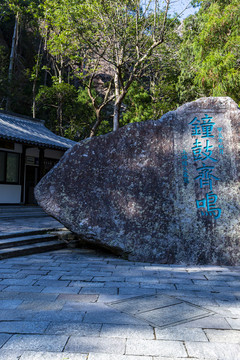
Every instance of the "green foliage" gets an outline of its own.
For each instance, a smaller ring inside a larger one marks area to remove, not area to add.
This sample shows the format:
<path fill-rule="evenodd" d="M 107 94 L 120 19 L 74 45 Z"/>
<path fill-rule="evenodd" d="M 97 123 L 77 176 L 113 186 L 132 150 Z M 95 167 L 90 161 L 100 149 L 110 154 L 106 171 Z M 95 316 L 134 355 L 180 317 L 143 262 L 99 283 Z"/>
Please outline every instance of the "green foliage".
<path fill-rule="evenodd" d="M 162 37 L 163 12 L 158 11 L 156 16 L 153 15 L 153 8 L 144 13 L 139 0 L 3 0 L 4 7 L 0 11 L 5 17 L 0 26 L 7 44 L 6 51 L 0 48 L 0 59 L 2 64 L 7 64 L 0 69 L 0 104 L 4 102 L 7 74 L 14 22 L 16 15 L 19 20 L 17 45 L 15 55 L 12 82 L 9 86 L 12 110 L 24 114 L 31 116 L 35 97 L 37 102 L 36 116 L 46 120 L 46 125 L 53 131 L 76 140 L 87 137 L 95 125 L 101 120 L 95 135 L 105 134 L 113 129 L 113 110 L 117 98 L 122 96 L 120 103 L 121 115 L 121 126 L 130 122 L 141 121 L 158 118 L 164 113 L 175 108 L 179 101 L 175 86 L 179 72 L 178 57 L 179 37 L 176 31 L 177 22 L 173 22 L 170 18 L 166 19 L 166 30 L 164 34 L 164 41 L 155 48 L 150 47 Z"/>
<path fill-rule="evenodd" d="M 94 120 L 94 113 L 85 90 L 80 88 L 78 92 L 74 86 L 63 82 L 59 83 L 54 79 L 52 86 L 41 86 L 36 99 L 37 103 L 38 111 L 37 113 L 40 118 L 46 119 L 46 124 L 53 132 L 60 133 L 59 114 L 59 104 L 60 100 L 63 110 L 63 135 L 69 138 L 77 141 L 86 137 L 90 131 L 91 122 Z"/>
<path fill-rule="evenodd" d="M 143 121 L 151 119 L 153 116 L 152 99 L 150 95 L 142 85 L 141 86 L 136 80 L 132 85 L 125 99 L 124 105 L 126 106 L 126 110 L 123 114 L 120 124 L 123 125 L 130 123 Z"/>
<path fill-rule="evenodd" d="M 231 96 L 236 102 L 240 103 L 240 65 L 239 61 L 240 55 L 240 50 L 239 46 L 240 38 L 240 9 L 238 0 L 217 0 L 210 3 L 206 1 L 202 1 L 200 10 L 197 16 L 193 17 L 189 20 L 185 21 L 185 28 L 181 53 L 182 67 L 181 75 L 179 79 L 179 88 L 182 101 L 195 98 L 200 95 L 211 96 Z"/>

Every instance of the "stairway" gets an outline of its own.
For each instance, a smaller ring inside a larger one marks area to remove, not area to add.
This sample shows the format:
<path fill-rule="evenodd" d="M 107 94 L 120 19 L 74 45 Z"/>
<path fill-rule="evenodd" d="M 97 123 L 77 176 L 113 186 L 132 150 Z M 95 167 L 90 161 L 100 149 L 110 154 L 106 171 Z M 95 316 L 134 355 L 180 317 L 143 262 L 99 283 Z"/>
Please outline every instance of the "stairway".
<path fill-rule="evenodd" d="M 67 244 L 64 240 L 59 240 L 55 230 L 54 234 L 52 234 L 45 229 L 43 230 L 27 231 L 21 232 L 17 232 L 5 234 L 0 235 L 0 260 L 12 257 L 20 256 L 24 256 L 30 254 L 39 253 L 66 248 Z M 53 230 L 52 228 L 48 230 Z"/>
<path fill-rule="evenodd" d="M 4 219 L 6 220 L 19 218 L 17 219 L 33 217 L 38 218 L 44 218 L 50 216 L 44 212 L 43 209 L 38 206 L 24 206 L 20 205 L 6 206 L 0 205 L 0 219 Z"/>

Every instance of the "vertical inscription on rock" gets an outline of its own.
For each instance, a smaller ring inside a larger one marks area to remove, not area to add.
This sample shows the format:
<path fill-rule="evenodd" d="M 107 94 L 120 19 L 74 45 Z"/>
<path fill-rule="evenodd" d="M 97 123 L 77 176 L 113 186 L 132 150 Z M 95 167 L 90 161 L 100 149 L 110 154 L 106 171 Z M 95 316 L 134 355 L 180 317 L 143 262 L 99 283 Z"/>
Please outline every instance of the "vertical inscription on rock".
<path fill-rule="evenodd" d="M 191 134 L 193 139 L 193 143 L 191 148 L 193 160 L 199 165 L 196 170 L 197 170 L 197 175 L 194 179 L 197 184 L 200 188 L 205 193 L 205 197 L 201 199 L 196 199 L 196 203 L 197 209 L 200 209 L 203 216 L 213 216 L 217 219 L 221 216 L 221 209 L 216 207 L 218 197 L 213 188 L 215 183 L 221 179 L 215 175 L 215 164 L 219 161 L 213 157 L 215 131 L 214 126 L 216 129 L 216 124 L 213 120 L 213 117 L 206 114 L 200 120 L 196 117 L 188 124 L 191 128 Z"/>

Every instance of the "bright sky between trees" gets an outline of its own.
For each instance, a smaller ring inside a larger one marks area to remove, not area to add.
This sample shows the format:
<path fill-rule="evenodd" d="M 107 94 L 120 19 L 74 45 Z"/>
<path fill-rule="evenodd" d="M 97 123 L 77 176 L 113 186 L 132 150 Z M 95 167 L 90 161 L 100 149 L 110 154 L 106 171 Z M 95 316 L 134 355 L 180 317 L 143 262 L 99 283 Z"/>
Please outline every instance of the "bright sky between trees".
<path fill-rule="evenodd" d="M 171 15 L 178 14 L 180 19 L 183 19 L 190 15 L 190 14 L 194 14 L 197 10 L 197 9 L 192 7 L 191 4 L 191 0 L 171 0 L 170 5 L 169 12 Z M 166 0 L 159 0 L 158 5 L 159 3 L 159 8 L 163 9 L 166 5 Z M 149 6 L 149 0 L 143 0 L 141 1 L 143 8 Z M 154 1 L 152 1 L 150 5 L 149 9 L 153 10 L 154 6 Z"/>
<path fill-rule="evenodd" d="M 181 18 L 185 18 L 190 15 L 195 13 L 197 10 L 197 8 L 193 8 L 191 5 L 191 1 L 189 0 L 172 0 L 171 3 L 170 12 L 172 13 L 181 14 L 180 16 Z"/>

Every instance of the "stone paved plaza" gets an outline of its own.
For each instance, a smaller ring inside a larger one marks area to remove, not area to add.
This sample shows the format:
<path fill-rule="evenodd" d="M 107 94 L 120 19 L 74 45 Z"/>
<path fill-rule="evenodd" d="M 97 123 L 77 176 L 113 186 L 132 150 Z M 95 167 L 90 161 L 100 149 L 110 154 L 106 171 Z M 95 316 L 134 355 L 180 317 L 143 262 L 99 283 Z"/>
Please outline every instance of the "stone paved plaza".
<path fill-rule="evenodd" d="M 0 260 L 0 360 L 28 360 L 32 359 L 51 360 L 179 360 L 185 359 L 212 360 L 240 360 L 240 267 L 196 266 L 176 266 L 131 262 L 119 258 L 99 250 L 87 249 L 75 249 L 73 250 L 60 250 L 52 252 L 4 260 Z"/>

